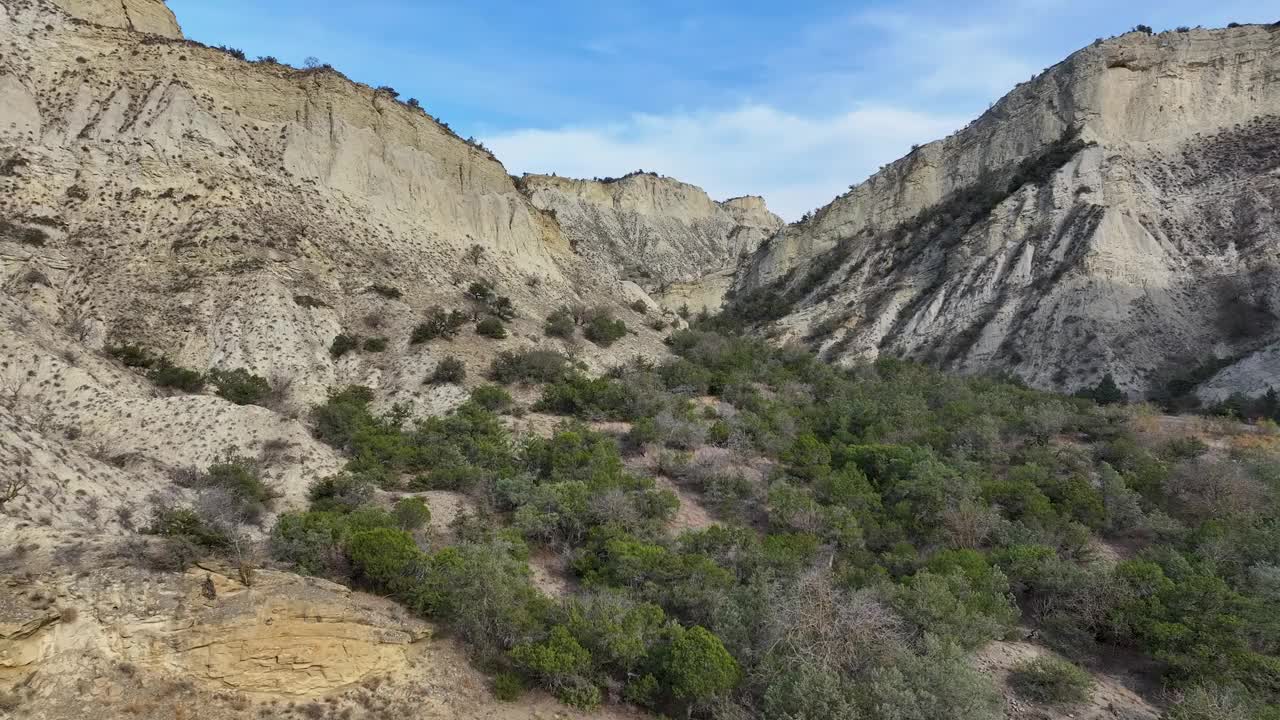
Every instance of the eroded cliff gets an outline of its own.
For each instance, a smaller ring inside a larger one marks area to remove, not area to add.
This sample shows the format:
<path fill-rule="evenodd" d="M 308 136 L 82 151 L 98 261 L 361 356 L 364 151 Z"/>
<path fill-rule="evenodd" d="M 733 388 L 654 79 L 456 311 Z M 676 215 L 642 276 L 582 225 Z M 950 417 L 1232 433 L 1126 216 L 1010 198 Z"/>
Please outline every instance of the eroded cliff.
<path fill-rule="evenodd" d="M 731 277 L 742 260 L 782 226 L 782 220 L 768 210 L 762 198 L 751 196 L 715 202 L 700 188 L 651 173 L 639 172 L 616 179 L 580 180 L 541 175 L 526 175 L 518 182 L 535 206 L 554 214 L 572 247 L 585 258 L 638 284 L 668 307 L 718 310 Z"/>
<path fill-rule="evenodd" d="M 740 310 L 773 323 L 781 339 L 805 339 L 835 359 L 904 355 L 967 372 L 1009 370 L 1038 386 L 1072 390 L 1095 383 L 1108 371 L 1131 393 L 1165 393 L 1171 382 L 1201 380 L 1223 366 L 1268 366 L 1253 356 L 1274 344 L 1280 301 L 1276 276 L 1280 153 L 1280 27 L 1252 26 L 1231 29 L 1125 35 L 1088 47 L 1017 88 L 964 130 L 913 151 L 816 213 L 812 219 L 786 228 L 761 248 L 736 284 Z M 1231 390 L 1265 391 L 1263 373 L 1228 369 Z"/>

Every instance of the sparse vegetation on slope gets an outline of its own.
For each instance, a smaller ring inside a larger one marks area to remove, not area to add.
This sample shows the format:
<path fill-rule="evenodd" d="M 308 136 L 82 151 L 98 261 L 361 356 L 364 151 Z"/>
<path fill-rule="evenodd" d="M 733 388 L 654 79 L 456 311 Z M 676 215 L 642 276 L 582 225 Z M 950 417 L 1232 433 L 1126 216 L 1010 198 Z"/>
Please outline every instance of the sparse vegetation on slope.
<path fill-rule="evenodd" d="M 1277 329 L 1268 265 L 1276 122 L 1270 89 L 1276 35 L 1260 27 L 1217 35 L 1181 27 L 1154 40 L 1131 35 L 1026 83 L 957 138 L 918 149 L 864 189 L 874 202 L 813 212 L 750 258 L 781 223 L 758 203 L 708 205 L 704 193 L 653 174 L 568 195 L 557 178 L 512 182 L 479 142 L 441 130 L 392 87 L 355 85 L 315 58 L 302 70 L 181 39 L 156 0 L 108 2 L 115 24 L 69 18 L 95 4 L 11 2 L 0 33 L 14 81 L 1 114 L 13 146 L 0 152 L 0 241 L 8 266 L 0 313 L 0 512 L 6 528 L 0 624 L 21 629 L 16 650 L 74 646 L 76 653 L 37 653 L 21 682 L 0 692 L 0 711 L 68 717 L 84 710 L 79 675 L 93 678 L 103 715 L 361 717 L 490 713 L 483 683 L 456 666 L 455 639 L 506 701 L 535 688 L 593 716 L 625 703 L 663 717 L 784 720 L 1118 715 L 1116 681 L 1181 719 L 1276 720 L 1280 686 L 1278 458 L 1277 394 L 1225 396 Z M 764 278 L 844 231 L 855 231 L 765 293 L 742 296 L 727 318 L 706 317 L 735 264 Z M 801 349 L 773 347 L 733 331 L 799 309 L 777 328 L 843 360 L 889 335 L 878 362 L 831 368 Z M 1009 377 L 952 377 L 890 356 L 897 352 L 949 368 L 1008 359 L 1033 382 L 1085 389 L 1072 398 L 1032 391 Z M 1168 408 L 1194 407 L 1197 393 L 1226 389 L 1213 411 L 1257 424 L 1161 416 L 1127 398 L 1169 380 Z M 1109 315 L 1153 329 L 1186 357 L 1158 358 L 1140 333 L 1106 332 Z M 1167 257 L 1169 275 L 1134 302 L 1097 288 L 1130 288 Z M 1014 162 L 1081 117 L 1106 151 L 1088 151 L 1073 133 Z M 1124 102 L 1076 103 L 1108 89 L 1098 76 L 1134 79 Z M 1183 282 L 1187 267 L 1231 278 L 1208 295 Z M 509 715 L 550 715 L 539 691 Z M 362 594 L 289 574 L 288 569 L 370 591 Z M 905 221 L 871 235 L 855 228 L 888 218 Z M 466 389 L 468 365 L 496 384 Z M 662 353 L 653 333 L 683 322 Z M 634 190 L 661 213 L 631 211 Z M 540 329 L 563 354 L 532 347 Z M 1165 359 L 1174 374 L 1142 382 Z M 160 647 L 196 649 L 148 660 Z M 1100 352 L 1075 358 L 1069 342 Z"/>
<path fill-rule="evenodd" d="M 509 400 L 476 398 L 447 417 L 406 424 L 407 411 L 374 416 L 365 390 L 344 390 L 312 415 L 317 435 L 350 455 L 349 476 L 374 477 L 382 486 L 445 489 L 467 493 L 482 510 L 459 526 L 460 544 L 428 552 L 367 504 L 317 503 L 311 513 L 282 518 L 275 534 L 320 532 L 329 550 L 317 558 L 281 541 L 280 557 L 306 568 L 350 568 L 351 577 L 453 626 L 511 695 L 519 684 L 542 685 L 569 704 L 592 708 L 614 688 L 625 700 L 667 713 L 719 716 L 735 713 L 898 713 L 925 718 L 1000 716 L 998 694 L 964 656 L 1029 621 L 1048 644 L 1087 666 L 1116 644 L 1146 653 L 1164 682 L 1192 693 L 1234 688 L 1253 704 L 1275 702 L 1276 630 L 1267 613 L 1267 575 L 1277 542 L 1277 460 L 1270 451 L 1243 450 L 1233 457 L 1212 458 L 1186 444 L 1150 446 L 1130 429 L 1127 410 L 1037 392 L 993 378 L 951 378 L 913 364 L 887 360 L 846 370 L 826 366 L 804 351 L 772 349 L 755 340 L 692 329 L 669 338 L 676 358 L 659 366 L 638 360 L 597 379 L 574 373 L 515 370 L 528 360 L 508 353 L 499 376 L 546 383 L 536 409 L 577 418 L 625 420 L 632 425 L 625 444 L 568 420 L 548 438 L 511 438 L 490 411 Z M 1013 681 L 1034 703 L 1081 703 L 1089 687 L 1088 674 L 1063 661 L 1041 660 L 1018 670 Z M 654 444 L 660 470 L 715 510 L 722 523 L 673 534 L 666 528 L 681 502 L 620 453 Z M 526 559 L 538 547 L 566 553 L 581 592 L 558 600 L 542 595 L 529 581 Z M 1091 548 L 1114 539 L 1140 547 L 1131 559 L 1098 564 Z M 717 405 L 694 402 L 709 393 Z"/>

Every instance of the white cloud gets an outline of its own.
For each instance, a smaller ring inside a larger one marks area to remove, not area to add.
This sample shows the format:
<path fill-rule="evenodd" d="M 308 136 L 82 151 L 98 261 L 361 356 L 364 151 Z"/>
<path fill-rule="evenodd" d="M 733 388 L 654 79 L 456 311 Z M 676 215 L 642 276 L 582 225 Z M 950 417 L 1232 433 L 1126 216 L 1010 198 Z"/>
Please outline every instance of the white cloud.
<path fill-rule="evenodd" d="M 874 31 L 881 37 L 888 62 L 884 63 L 886 72 L 893 71 L 899 78 L 908 79 L 910 89 L 923 96 L 947 95 L 1000 97 L 1037 70 L 1036 66 L 1013 50 L 1017 40 L 1030 30 L 1024 19 L 1034 5 L 1036 15 L 1059 0 L 1023 0 L 1007 6 L 997 19 L 971 16 L 958 24 L 904 12 L 876 12 L 857 15 L 855 22 Z"/>
<path fill-rule="evenodd" d="M 789 221 L 829 201 L 853 183 L 862 181 L 882 165 L 905 154 L 912 144 L 931 141 L 964 124 L 965 118 L 920 113 L 882 105 L 868 105 L 830 116 L 801 116 L 761 104 L 747 104 L 732 110 L 660 115 L 640 114 L 610 125 L 517 130 L 488 135 L 484 141 L 512 172 L 554 173 L 575 177 L 616 176 L 638 169 L 653 171 L 701 186 L 716 200 L 746 194 L 763 195 L 771 208 Z"/>

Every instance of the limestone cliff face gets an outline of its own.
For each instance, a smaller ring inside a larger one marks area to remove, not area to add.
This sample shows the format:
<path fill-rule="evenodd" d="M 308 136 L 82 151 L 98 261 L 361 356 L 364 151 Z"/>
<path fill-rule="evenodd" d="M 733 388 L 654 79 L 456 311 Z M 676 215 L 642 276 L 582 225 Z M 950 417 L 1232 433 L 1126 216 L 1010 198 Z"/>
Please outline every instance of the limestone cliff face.
<path fill-rule="evenodd" d="M 1128 34 L 1082 50 L 1012 92 L 962 131 L 913 151 L 799 224 L 788 226 L 762 247 L 736 282 L 736 299 L 755 316 L 774 320 L 781 338 L 807 339 L 835 358 L 905 355 L 963 371 L 1010 370 L 1039 386 L 1073 390 L 1110 372 L 1132 392 L 1156 391 L 1193 368 L 1212 375 L 1212 362 L 1245 368 L 1224 371 L 1233 380 L 1204 386 L 1257 391 L 1270 361 L 1252 357 L 1275 343 L 1280 301 L 1278 209 L 1280 205 L 1280 27 L 1252 26 L 1226 30 Z"/>
<path fill-rule="evenodd" d="M 692 307 L 719 308 L 730 275 L 744 255 L 752 252 L 783 225 L 782 220 L 768 210 L 761 197 L 742 197 L 716 203 L 701 188 L 650 173 L 636 173 L 617 179 L 588 181 L 540 175 L 525 175 L 519 184 L 535 206 L 553 214 L 576 253 L 603 268 L 617 268 L 624 276 L 663 300 L 675 292 L 685 300 L 693 299 Z"/>
<path fill-rule="evenodd" d="M 421 109 L 326 69 L 300 70 L 277 64 L 248 62 L 183 39 L 166 6 L 156 0 L 29 0 L 8 5 L 0 17 L 0 283 L 8 298 L 54 328 L 74 323 L 88 349 L 126 340 L 147 345 L 197 369 L 244 367 L 260 375 L 287 377 L 301 405 L 316 402 L 334 384 L 360 381 L 392 395 L 421 395 L 421 377 L 439 358 L 419 347 L 408 353 L 408 334 L 426 306 L 465 307 L 464 289 L 474 280 L 487 279 L 513 300 L 531 338 L 552 306 L 569 302 L 620 302 L 644 295 L 609 266 L 575 254 L 567 237 L 574 229 L 533 205 L 489 151 L 461 139 Z M 341 332 L 389 338 L 391 353 L 334 359 L 327 348 Z M 658 336 L 633 319 L 640 332 L 620 353 L 658 346 Z M 420 408 L 456 402 L 457 389 L 434 388 Z M 370 290 L 376 286 L 401 291 L 392 299 Z"/>
<path fill-rule="evenodd" d="M 54 4 L 73 17 L 88 22 L 105 26 L 129 29 L 137 32 L 154 34 L 172 38 L 182 38 L 182 32 L 173 13 L 162 0 L 121 0 L 117 2 L 104 2 L 100 0 L 52 0 Z"/>

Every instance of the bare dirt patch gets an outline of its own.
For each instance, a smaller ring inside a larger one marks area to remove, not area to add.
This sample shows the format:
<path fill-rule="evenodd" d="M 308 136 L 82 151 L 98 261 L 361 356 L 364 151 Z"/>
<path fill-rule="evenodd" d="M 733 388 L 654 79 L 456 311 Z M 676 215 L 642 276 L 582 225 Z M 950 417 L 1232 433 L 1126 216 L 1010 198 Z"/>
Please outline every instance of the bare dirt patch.
<path fill-rule="evenodd" d="M 426 503 L 431 513 L 431 519 L 428 527 L 433 536 L 440 538 L 452 537 L 452 525 L 464 512 L 473 514 L 478 510 L 474 500 L 464 493 L 445 490 L 433 490 L 403 494 L 399 497 L 416 497 Z"/>
<path fill-rule="evenodd" d="M 679 500 L 680 504 L 675 516 L 668 527 L 674 535 L 687 530 L 700 530 L 718 524 L 711 514 L 702 504 L 700 499 L 695 494 L 685 490 L 664 476 L 655 477 L 656 488 L 672 491 Z"/>
<path fill-rule="evenodd" d="M 1063 720 L 1070 718 L 1077 720 L 1155 720 L 1160 717 L 1161 711 L 1129 687 L 1136 682 L 1134 678 L 1105 673 L 1094 673 L 1095 685 L 1088 700 L 1083 704 L 1068 706 L 1046 706 L 1029 702 L 1017 694 L 1010 685 L 1011 671 L 1026 662 L 1045 655 L 1053 655 L 1052 651 L 1035 643 L 1022 641 L 995 641 L 978 651 L 972 659 L 976 667 L 993 677 L 1005 696 L 1007 717 L 1020 719 Z"/>
<path fill-rule="evenodd" d="M 531 578 L 535 586 L 548 595 L 554 598 L 561 598 L 570 596 L 575 588 L 575 584 L 569 573 L 566 557 L 547 550 L 540 550 L 533 553 L 529 560 Z"/>

